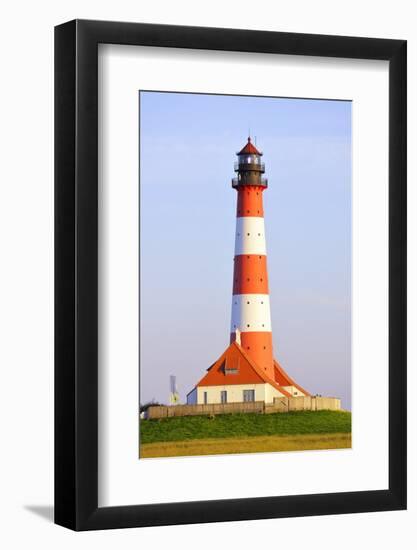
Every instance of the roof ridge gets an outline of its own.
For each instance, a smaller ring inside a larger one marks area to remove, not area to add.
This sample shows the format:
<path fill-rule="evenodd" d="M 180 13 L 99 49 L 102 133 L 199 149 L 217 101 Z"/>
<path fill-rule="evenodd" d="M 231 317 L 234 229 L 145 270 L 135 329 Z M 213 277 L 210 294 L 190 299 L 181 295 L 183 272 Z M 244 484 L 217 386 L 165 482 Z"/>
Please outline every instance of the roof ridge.
<path fill-rule="evenodd" d="M 286 396 L 289 397 L 292 395 L 274 380 L 268 377 L 253 360 L 249 357 L 241 346 L 235 342 L 233 342 L 237 347 L 246 360 L 248 361 L 250 365 L 261 378 L 267 383 L 268 383 L 277 389 Z"/>
<path fill-rule="evenodd" d="M 287 378 L 287 379 L 291 384 L 292 385 L 302 392 L 307 396 L 308 396 L 312 395 L 306 390 L 294 381 L 282 367 L 276 359 L 274 359 L 274 366 L 283 376 Z"/>

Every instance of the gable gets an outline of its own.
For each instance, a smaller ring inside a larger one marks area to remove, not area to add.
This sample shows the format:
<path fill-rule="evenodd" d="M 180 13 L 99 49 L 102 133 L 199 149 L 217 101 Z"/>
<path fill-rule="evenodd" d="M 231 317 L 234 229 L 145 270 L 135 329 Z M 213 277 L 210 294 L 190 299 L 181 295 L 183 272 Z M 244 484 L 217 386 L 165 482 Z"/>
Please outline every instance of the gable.
<path fill-rule="evenodd" d="M 270 379 L 250 358 L 235 340 L 226 350 L 214 364 L 209 367 L 204 377 L 197 383 L 196 387 L 250 384 L 257 384 L 268 383 L 286 396 L 290 398 L 291 394 L 282 386 L 294 386 L 306 395 L 311 395 L 295 382 L 282 368 L 277 361 L 274 360 L 274 380 Z"/>
<path fill-rule="evenodd" d="M 238 384 L 259 384 L 265 382 L 261 375 L 256 371 L 247 358 L 243 354 L 239 346 L 234 341 L 226 350 L 222 356 L 209 368 L 206 375 L 198 382 L 197 386 L 208 386 Z"/>

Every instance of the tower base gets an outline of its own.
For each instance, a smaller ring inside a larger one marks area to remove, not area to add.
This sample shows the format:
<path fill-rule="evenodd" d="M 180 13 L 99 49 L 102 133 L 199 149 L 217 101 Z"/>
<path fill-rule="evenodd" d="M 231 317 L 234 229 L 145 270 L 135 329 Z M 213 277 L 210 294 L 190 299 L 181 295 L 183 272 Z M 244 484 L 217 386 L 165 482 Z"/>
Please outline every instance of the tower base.
<path fill-rule="evenodd" d="M 297 384 L 284 370 L 277 361 L 274 361 L 273 370 L 273 377 L 267 375 L 249 356 L 242 347 L 236 341 L 231 344 L 214 364 L 207 369 L 207 373 L 187 396 L 187 404 L 207 404 L 261 401 L 270 404 L 278 397 L 297 397 L 310 396 L 310 393 Z"/>

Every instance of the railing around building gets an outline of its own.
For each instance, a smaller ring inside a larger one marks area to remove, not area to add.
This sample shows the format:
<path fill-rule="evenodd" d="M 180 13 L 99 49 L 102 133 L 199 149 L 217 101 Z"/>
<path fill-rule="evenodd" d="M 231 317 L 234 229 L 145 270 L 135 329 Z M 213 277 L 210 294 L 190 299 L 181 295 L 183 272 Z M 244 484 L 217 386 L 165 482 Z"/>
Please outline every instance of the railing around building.
<path fill-rule="evenodd" d="M 268 187 L 268 178 L 264 177 L 261 177 L 257 183 L 253 181 L 247 181 L 234 177 L 236 178 L 232 178 L 232 188 L 236 188 L 240 186 L 251 185 L 259 185 L 266 188 Z"/>

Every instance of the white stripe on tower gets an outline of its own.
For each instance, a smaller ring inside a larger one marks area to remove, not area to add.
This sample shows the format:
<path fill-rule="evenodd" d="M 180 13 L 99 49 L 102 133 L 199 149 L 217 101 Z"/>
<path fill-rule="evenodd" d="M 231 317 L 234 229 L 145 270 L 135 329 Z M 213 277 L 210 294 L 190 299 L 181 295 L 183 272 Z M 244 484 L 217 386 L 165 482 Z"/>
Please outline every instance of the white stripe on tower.
<path fill-rule="evenodd" d="M 269 295 L 265 294 L 241 294 L 233 296 L 232 308 L 231 333 L 235 332 L 237 328 L 242 332 L 271 332 L 271 326 L 270 306 Z"/>
<path fill-rule="evenodd" d="M 264 221 L 264 217 L 238 217 L 236 220 L 235 254 L 236 255 L 241 255 L 250 254 L 266 255 L 266 245 Z"/>

